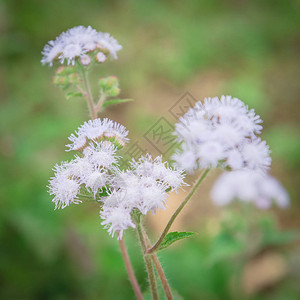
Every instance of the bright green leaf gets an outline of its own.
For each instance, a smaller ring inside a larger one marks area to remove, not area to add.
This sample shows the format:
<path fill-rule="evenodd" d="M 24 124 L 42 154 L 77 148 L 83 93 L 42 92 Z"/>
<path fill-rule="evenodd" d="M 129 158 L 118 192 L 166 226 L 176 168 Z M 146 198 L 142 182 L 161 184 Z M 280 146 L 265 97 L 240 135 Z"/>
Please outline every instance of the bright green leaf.
<path fill-rule="evenodd" d="M 160 250 L 164 249 L 168 247 L 175 242 L 182 239 L 197 235 L 197 233 L 191 232 L 171 232 L 167 234 L 162 242 L 159 247 L 158 250 Z"/>
<path fill-rule="evenodd" d="M 82 97 L 82 93 L 80 92 L 70 92 L 66 93 L 66 99 L 68 100 L 73 97 Z"/>
<path fill-rule="evenodd" d="M 106 107 L 112 105 L 122 103 L 133 101 L 133 99 L 110 99 L 112 100 L 108 100 L 103 103 L 102 107 Z"/>

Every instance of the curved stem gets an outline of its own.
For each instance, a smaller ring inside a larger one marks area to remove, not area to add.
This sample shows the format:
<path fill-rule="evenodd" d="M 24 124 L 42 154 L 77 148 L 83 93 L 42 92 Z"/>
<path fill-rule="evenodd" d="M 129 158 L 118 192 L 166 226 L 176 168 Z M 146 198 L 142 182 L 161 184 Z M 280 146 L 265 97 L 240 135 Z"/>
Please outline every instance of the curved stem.
<path fill-rule="evenodd" d="M 152 264 L 150 256 L 146 255 L 146 245 L 144 237 L 142 231 L 140 223 L 140 222 L 141 221 L 137 222 L 136 227 L 139 239 L 143 252 L 146 268 L 148 275 L 149 282 L 153 300 L 158 300 L 158 294 L 156 281 L 154 269 Z"/>
<path fill-rule="evenodd" d="M 143 300 L 142 292 L 141 291 L 134 273 L 130 260 L 123 238 L 121 239 L 119 239 L 119 244 L 122 255 L 125 265 L 128 275 L 130 281 L 136 296 L 138 300 Z"/>
<path fill-rule="evenodd" d="M 97 114 L 95 108 L 95 106 L 91 91 L 88 79 L 87 74 L 84 69 L 82 69 L 83 79 L 84 84 L 86 91 L 86 96 L 88 104 L 90 115 L 92 119 L 96 119 L 97 118 Z"/>
<path fill-rule="evenodd" d="M 188 195 L 185 199 L 179 206 L 173 214 L 170 219 L 161 235 L 158 240 L 153 247 L 147 250 L 148 251 L 145 252 L 149 254 L 154 252 L 159 246 L 168 232 L 173 223 L 178 215 L 185 206 L 190 199 L 194 194 L 197 189 L 206 176 L 209 171 L 209 169 L 206 169 L 194 186 Z"/>
<path fill-rule="evenodd" d="M 172 295 L 171 290 L 164 272 L 162 267 L 156 254 L 157 253 L 152 253 L 151 255 L 150 253 L 153 262 L 154 264 L 161 281 L 163 288 L 165 292 L 166 296 L 168 300 L 173 300 L 173 296 Z M 142 231 L 145 239 L 147 248 L 149 248 L 151 247 L 151 243 L 149 238 L 146 232 L 142 226 Z"/>

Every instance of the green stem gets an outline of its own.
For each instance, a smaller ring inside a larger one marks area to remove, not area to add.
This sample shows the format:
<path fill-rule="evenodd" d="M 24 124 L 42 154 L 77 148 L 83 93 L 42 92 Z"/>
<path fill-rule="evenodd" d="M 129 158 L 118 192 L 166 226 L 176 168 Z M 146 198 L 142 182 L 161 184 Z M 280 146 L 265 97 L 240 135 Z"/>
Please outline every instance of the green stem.
<path fill-rule="evenodd" d="M 103 94 L 102 94 L 99 99 L 98 103 L 96 104 L 95 109 L 96 113 L 100 112 L 102 107 L 102 105 L 104 102 L 106 98 L 107 97 Z"/>
<path fill-rule="evenodd" d="M 89 109 L 91 119 L 95 119 L 97 118 L 97 114 L 95 108 L 95 106 L 91 91 L 88 79 L 87 72 L 83 69 L 85 68 L 81 68 L 83 77 L 83 81 L 86 91 L 86 96 Z"/>
<path fill-rule="evenodd" d="M 146 250 L 146 245 L 144 237 L 142 231 L 140 223 L 140 221 L 139 220 L 136 224 L 136 227 L 139 239 L 143 252 L 146 268 L 148 275 L 149 282 L 153 300 L 158 300 L 158 294 L 156 281 L 154 269 L 152 264 L 150 256 L 145 254 Z"/>
<path fill-rule="evenodd" d="M 197 189 L 208 173 L 210 169 L 206 169 L 202 175 L 193 187 L 189 194 L 179 206 L 173 214 L 170 219 L 161 235 L 153 247 L 147 250 L 146 253 L 150 254 L 157 250 L 157 249 L 162 242 L 164 238 L 167 234 L 170 228 L 178 215 L 188 202 L 194 194 Z"/>
<path fill-rule="evenodd" d="M 151 254 L 150 255 L 152 260 L 159 276 L 164 290 L 167 298 L 169 300 L 173 300 L 173 296 L 172 295 L 171 290 L 164 272 L 162 267 L 156 254 L 157 253 L 153 253 Z M 145 239 L 147 248 L 149 248 L 151 247 L 151 243 L 149 238 L 144 228 L 142 226 L 142 231 Z"/>

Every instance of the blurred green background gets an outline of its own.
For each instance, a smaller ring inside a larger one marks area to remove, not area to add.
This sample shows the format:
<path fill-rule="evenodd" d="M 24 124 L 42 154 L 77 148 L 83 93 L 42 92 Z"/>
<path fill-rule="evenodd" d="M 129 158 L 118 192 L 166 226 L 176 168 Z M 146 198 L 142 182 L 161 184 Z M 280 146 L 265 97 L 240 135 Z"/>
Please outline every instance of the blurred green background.
<path fill-rule="evenodd" d="M 260 233 L 260 244 L 251 252 L 253 230 L 249 230 L 243 218 L 244 211 L 234 214 L 213 207 L 207 194 L 216 175 L 211 175 L 203 189 L 204 196 L 190 204 L 178 226 L 182 229 L 197 231 L 199 236 L 162 252 L 160 256 L 171 284 L 184 299 L 299 299 L 300 257 L 293 230 L 299 227 L 300 138 L 299 133 L 300 88 L 299 83 L 300 68 L 299 1 L 265 0 L 135 1 L 90 1 L 0 0 L 0 55 L 1 59 L 0 88 L 1 105 L 0 118 L 0 179 L 0 299 L 133 299 L 134 295 L 129 284 L 116 239 L 112 239 L 101 226 L 97 206 L 89 205 L 72 206 L 64 210 L 55 211 L 46 187 L 53 165 L 72 156 L 64 151 L 68 135 L 87 119 L 87 110 L 83 99 L 66 100 L 62 91 L 51 84 L 55 69 L 40 65 L 41 51 L 46 43 L 67 29 L 77 25 L 90 25 L 97 30 L 111 33 L 123 46 L 117 61 L 105 63 L 97 69 L 97 76 L 116 75 L 119 79 L 123 98 L 134 98 L 134 102 L 107 109 L 105 115 L 129 127 L 132 141 L 137 140 L 154 155 L 155 151 L 142 135 L 162 116 L 174 123 L 168 109 L 187 91 L 200 100 L 207 96 L 232 95 L 241 99 L 261 115 L 265 122 L 263 136 L 271 146 L 273 162 L 271 173 L 280 179 L 291 195 L 291 208 L 283 212 L 275 210 L 258 215 L 255 211 L 256 232 Z M 137 276 L 144 292 L 147 288 L 143 264 L 134 232 L 127 232 L 125 237 Z M 154 230 L 153 238 L 160 227 L 154 222 L 165 224 L 162 213 L 148 221 L 148 225 Z M 258 283 L 254 280 L 259 274 L 263 277 Z"/>

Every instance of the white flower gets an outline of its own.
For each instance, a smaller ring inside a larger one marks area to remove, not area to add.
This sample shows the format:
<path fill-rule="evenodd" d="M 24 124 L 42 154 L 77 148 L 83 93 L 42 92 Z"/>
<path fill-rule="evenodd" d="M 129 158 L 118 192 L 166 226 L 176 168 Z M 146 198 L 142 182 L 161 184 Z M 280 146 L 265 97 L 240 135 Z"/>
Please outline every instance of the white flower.
<path fill-rule="evenodd" d="M 92 164 L 97 168 L 110 168 L 114 166 L 117 162 L 116 149 L 112 143 L 108 142 L 101 142 L 99 143 L 94 143 L 96 144 L 91 143 L 89 146 L 84 149 L 83 153 L 87 158 L 91 164 Z"/>
<path fill-rule="evenodd" d="M 56 172 L 55 176 L 50 179 L 49 183 L 49 187 L 48 185 L 50 195 L 54 195 L 55 196 L 52 201 L 55 203 L 55 209 L 60 208 L 64 208 L 72 203 L 77 204 L 81 202 L 77 197 L 77 195 L 80 189 L 80 184 L 78 180 L 69 177 L 68 172 L 66 169 L 66 164 L 64 161 L 60 166 L 58 165 L 55 166 L 54 171 Z"/>
<path fill-rule="evenodd" d="M 86 188 L 91 190 L 93 193 L 95 198 L 95 196 L 99 189 L 103 188 L 107 184 L 108 178 L 107 174 L 103 171 L 102 172 L 99 170 L 95 170 L 95 171 L 89 174 L 86 178 Z"/>
<path fill-rule="evenodd" d="M 86 55 L 82 55 L 80 59 L 81 64 L 85 66 L 89 65 L 91 61 L 91 59 L 89 55 L 85 54 Z"/>
<path fill-rule="evenodd" d="M 150 179 L 153 178 L 156 182 L 157 180 L 166 185 L 166 187 L 176 191 L 182 186 L 187 184 L 183 182 L 184 180 L 183 170 L 178 170 L 174 168 L 170 168 L 167 163 L 162 161 L 162 156 L 158 156 L 153 159 L 151 155 L 147 154 L 146 156 L 142 156 L 138 161 L 132 160 L 134 161 L 130 162 L 132 170 L 137 174 L 145 179 L 146 177 Z"/>
<path fill-rule="evenodd" d="M 60 38 L 58 38 L 54 41 L 49 41 L 48 44 L 46 44 L 42 52 L 43 56 L 41 62 L 43 65 L 48 63 L 50 67 L 51 65 L 52 67 L 54 59 L 55 60 L 58 59 L 59 56 L 63 49 L 63 43 L 62 43 Z"/>
<path fill-rule="evenodd" d="M 210 122 L 206 119 L 199 119 L 201 120 L 195 119 L 190 119 L 187 115 L 186 118 L 181 118 L 179 123 L 176 124 L 176 132 L 178 136 L 179 141 L 183 140 L 188 143 L 196 144 L 202 142 L 207 141 L 210 137 L 213 129 Z"/>
<path fill-rule="evenodd" d="M 71 150 L 82 151 L 87 145 L 87 140 L 86 136 L 82 135 L 79 135 L 77 136 L 73 134 L 72 133 L 68 139 L 73 143 L 69 144 L 65 146 L 69 148 L 69 149 L 65 151 L 73 151 Z M 78 133 L 76 132 L 75 132 L 76 134 Z"/>
<path fill-rule="evenodd" d="M 245 114 L 241 114 L 237 116 L 235 120 L 238 125 L 239 123 L 240 128 L 242 128 L 246 134 L 250 135 L 250 136 L 254 134 L 260 134 L 263 127 L 263 126 L 259 124 L 263 123 L 263 122 L 259 115 L 256 115 L 254 109 L 250 109 L 247 113 L 245 116 Z"/>
<path fill-rule="evenodd" d="M 118 189 L 120 190 L 115 191 L 117 190 L 109 191 L 109 192 L 108 196 L 101 199 L 103 203 L 103 209 L 106 210 L 108 209 L 122 207 L 131 210 L 131 207 L 126 207 L 126 205 L 123 206 L 124 199 L 127 191 L 122 189 Z"/>
<path fill-rule="evenodd" d="M 223 147 L 230 148 L 239 145 L 243 142 L 245 136 L 243 131 L 236 125 L 237 124 L 224 122 L 225 123 L 218 124 L 212 134 L 211 138 L 216 141 L 223 145 Z"/>
<path fill-rule="evenodd" d="M 166 201 L 167 195 L 165 191 L 165 186 L 161 184 L 157 183 L 156 184 L 148 187 L 147 186 L 142 189 L 141 190 L 141 196 L 142 200 L 137 207 L 141 212 L 141 213 L 146 214 L 150 211 L 156 213 L 157 209 L 159 208 L 164 210 L 165 208 Z"/>
<path fill-rule="evenodd" d="M 235 148 L 227 152 L 227 158 L 226 163 L 231 169 L 236 170 L 240 169 L 244 167 L 244 161 L 240 151 Z"/>
<path fill-rule="evenodd" d="M 249 110 L 247 106 L 239 99 L 228 96 L 222 96 L 220 100 L 218 97 L 210 98 L 206 98 L 203 105 L 200 101 L 184 115 L 175 126 L 176 128 L 175 134 L 178 142 L 181 142 L 181 149 L 172 157 L 179 168 L 184 169 L 188 172 L 191 172 L 198 168 L 213 168 L 218 166 L 229 167 L 236 169 L 247 167 L 253 169 L 264 169 L 270 165 L 269 150 L 266 145 L 257 141 L 256 134 L 260 133 L 262 129 L 261 125 L 262 121 L 260 117 L 256 115 L 253 109 Z M 250 148 L 255 152 L 251 154 Z"/>
<path fill-rule="evenodd" d="M 85 178 L 84 177 L 88 174 L 89 174 L 94 171 L 92 170 L 94 169 L 92 164 L 89 162 L 87 158 L 83 157 L 83 158 L 76 156 L 75 155 L 75 159 L 70 161 L 66 166 L 69 176 L 75 177 L 79 179 Z"/>
<path fill-rule="evenodd" d="M 262 142 L 260 138 L 254 138 L 256 139 L 246 141 L 241 147 L 241 153 L 246 164 L 246 167 L 255 170 L 259 170 L 264 171 L 268 170 L 271 164 L 271 160 L 269 147 L 264 140 Z"/>
<path fill-rule="evenodd" d="M 96 60 L 100 63 L 102 63 L 106 61 L 106 57 L 104 53 L 100 52 L 98 52 L 96 56 Z"/>
<path fill-rule="evenodd" d="M 73 66 L 75 63 L 75 58 L 78 57 L 82 56 L 85 52 L 82 46 L 79 44 L 70 43 L 65 46 L 62 51 L 58 58 L 59 58 L 61 64 L 63 64 L 66 59 L 68 65 L 71 63 Z"/>
<path fill-rule="evenodd" d="M 185 185 L 188 185 L 184 182 L 184 178 L 183 171 L 175 169 L 167 169 L 167 170 L 165 173 L 165 174 L 162 179 L 163 183 L 164 183 L 171 188 L 171 191 L 178 191 L 179 188 Z"/>
<path fill-rule="evenodd" d="M 108 33 L 104 33 L 100 32 L 97 37 L 97 47 L 101 49 L 106 50 L 108 51 L 112 59 L 117 59 L 117 52 L 122 49 L 122 47 L 115 38 L 114 38 Z"/>
<path fill-rule="evenodd" d="M 246 202 L 252 202 L 258 207 L 264 209 L 269 208 L 273 201 L 279 206 L 283 208 L 289 205 L 289 199 L 287 193 L 277 180 L 270 176 L 256 171 L 246 170 L 240 170 L 238 171 L 226 172 L 219 177 L 215 183 L 211 192 L 211 196 L 214 202 L 219 205 L 227 205 L 235 199 L 239 199 Z"/>
<path fill-rule="evenodd" d="M 115 232 L 119 233 L 118 234 L 118 239 L 122 239 L 124 230 L 128 229 L 130 227 L 135 228 L 135 224 L 133 223 L 131 218 L 130 211 L 126 210 L 121 207 L 110 208 L 106 208 L 104 207 L 103 211 L 100 212 L 100 217 L 104 220 L 101 224 L 105 226 L 105 228 L 108 228 L 108 231 L 110 235 L 114 236 Z"/>
<path fill-rule="evenodd" d="M 200 167 L 203 168 L 216 167 L 219 161 L 225 158 L 225 150 L 221 143 L 212 140 L 204 143 L 198 146 L 197 157 L 198 155 Z"/>
<path fill-rule="evenodd" d="M 106 118 L 102 120 L 99 117 L 98 119 L 90 120 L 79 127 L 77 131 L 68 138 L 73 143 L 66 145 L 69 149 L 66 151 L 76 150 L 83 151 L 88 144 L 87 140 L 95 141 L 99 141 L 105 139 L 114 139 L 119 145 L 123 146 L 127 143 L 129 139 L 127 138 L 128 132 L 125 127 L 116 122 L 113 121 Z"/>
<path fill-rule="evenodd" d="M 177 167 L 181 170 L 185 170 L 186 172 L 191 173 L 198 167 L 197 162 L 197 158 L 195 153 L 193 152 L 195 151 L 190 150 L 183 144 L 182 146 L 183 150 L 182 152 L 178 152 L 173 155 L 171 159 L 175 161 L 176 168 Z"/>
<path fill-rule="evenodd" d="M 62 33 L 53 41 L 49 41 L 45 46 L 42 52 L 43 56 L 41 61 L 43 65 L 48 63 L 51 67 L 53 65 L 53 61 L 59 60 L 62 65 L 65 61 L 69 64 L 74 65 L 76 59 L 81 57 L 86 57 L 86 53 L 92 51 L 96 51 L 97 48 L 101 48 L 103 50 L 108 51 L 109 55 L 114 59 L 118 58 L 117 57 L 117 52 L 122 49 L 122 46 L 118 44 L 116 40 L 107 33 L 98 32 L 90 26 L 86 27 L 82 26 L 77 26 Z M 87 65 L 87 58 L 81 60 L 83 65 Z"/>
<path fill-rule="evenodd" d="M 222 96 L 220 100 L 216 97 L 212 98 L 205 98 L 203 107 L 207 112 L 208 118 L 212 118 L 214 121 L 219 122 L 228 121 L 230 122 L 235 120 L 239 115 L 243 115 L 247 113 L 247 108 L 244 103 L 240 100 L 236 98 L 232 98 L 231 96 Z"/>

